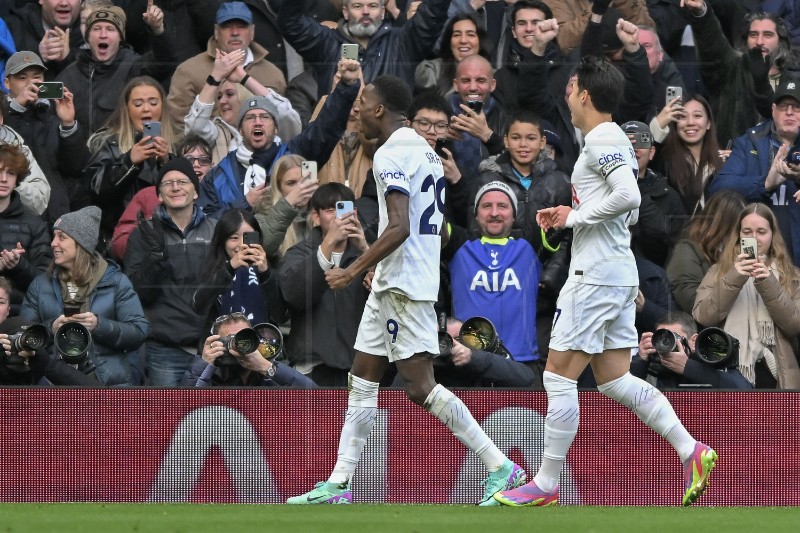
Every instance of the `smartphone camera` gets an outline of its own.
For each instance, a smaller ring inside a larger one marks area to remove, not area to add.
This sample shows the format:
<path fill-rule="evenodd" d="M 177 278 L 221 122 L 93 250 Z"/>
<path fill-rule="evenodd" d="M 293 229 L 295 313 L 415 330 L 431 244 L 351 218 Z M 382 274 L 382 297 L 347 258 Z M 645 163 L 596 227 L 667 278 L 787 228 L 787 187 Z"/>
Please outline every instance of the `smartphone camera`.
<path fill-rule="evenodd" d="M 466 105 L 473 111 L 477 114 L 480 114 L 482 110 L 483 106 L 483 102 L 478 100 L 473 100 L 466 102 Z"/>
<path fill-rule="evenodd" d="M 800 151 L 791 151 L 785 159 L 786 163 L 796 165 L 800 165 Z"/>
<path fill-rule="evenodd" d="M 255 245 L 260 244 L 260 237 L 259 233 L 254 231 L 255 232 L 244 232 L 242 239 L 243 244 L 248 245 Z"/>
<path fill-rule="evenodd" d="M 449 159 L 449 158 L 444 151 L 443 148 L 446 148 L 452 152 L 452 148 L 449 141 L 444 138 L 437 138 L 435 144 L 434 151 L 440 158 L 445 159 Z"/>

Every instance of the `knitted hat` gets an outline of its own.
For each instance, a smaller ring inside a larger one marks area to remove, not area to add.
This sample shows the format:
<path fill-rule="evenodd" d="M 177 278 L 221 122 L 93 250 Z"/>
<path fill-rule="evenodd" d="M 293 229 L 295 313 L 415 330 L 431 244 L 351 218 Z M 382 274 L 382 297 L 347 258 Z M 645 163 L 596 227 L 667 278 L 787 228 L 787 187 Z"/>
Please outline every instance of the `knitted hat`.
<path fill-rule="evenodd" d="M 98 206 L 88 206 L 82 209 L 62 215 L 53 225 L 53 230 L 60 230 L 76 241 L 76 243 L 90 254 L 94 253 L 98 243 L 101 217 L 102 212 Z"/>
<path fill-rule="evenodd" d="M 15 53 L 7 60 L 5 68 L 6 76 L 14 75 L 30 67 L 38 67 L 44 70 L 47 70 L 41 59 L 36 53 L 29 51 L 20 51 Z"/>
<path fill-rule="evenodd" d="M 126 15 L 122 8 L 115 6 L 105 8 L 98 8 L 91 12 L 86 21 L 86 32 L 88 33 L 93 24 L 100 22 L 107 22 L 115 26 L 121 37 L 121 41 L 125 41 L 125 37 Z"/>
<path fill-rule="evenodd" d="M 263 110 L 270 114 L 277 126 L 277 118 L 278 112 L 276 107 L 266 96 L 254 96 L 242 102 L 236 125 L 237 127 L 241 127 L 242 120 L 247 112 L 253 110 Z"/>
<path fill-rule="evenodd" d="M 177 171 L 185 175 L 193 184 L 196 192 L 199 193 L 200 183 L 192 165 L 188 160 L 182 157 L 178 157 L 168 161 L 160 170 L 155 184 L 157 189 L 158 190 L 165 175 L 171 171 Z"/>
<path fill-rule="evenodd" d="M 559 154 L 563 154 L 563 149 L 560 136 L 556 133 L 555 128 L 549 121 L 542 119 L 540 122 L 540 126 L 542 133 L 546 139 L 546 143 L 551 146 Z"/>
<path fill-rule="evenodd" d="M 509 198 L 512 204 L 514 217 L 516 218 L 518 201 L 516 195 L 508 185 L 499 181 L 492 181 L 482 186 L 477 192 L 475 204 L 475 209 L 476 215 L 482 196 L 491 191 L 499 191 L 505 193 Z"/>

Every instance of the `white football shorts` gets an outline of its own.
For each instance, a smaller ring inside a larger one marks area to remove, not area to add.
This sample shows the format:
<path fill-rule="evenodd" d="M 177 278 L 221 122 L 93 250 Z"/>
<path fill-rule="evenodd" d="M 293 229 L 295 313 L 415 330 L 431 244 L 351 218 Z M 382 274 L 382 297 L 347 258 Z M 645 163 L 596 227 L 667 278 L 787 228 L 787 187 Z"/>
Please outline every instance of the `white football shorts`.
<path fill-rule="evenodd" d="M 411 300 L 403 293 L 384 291 L 380 293 L 372 292 L 369 296 L 363 313 L 354 347 L 358 351 L 377 356 L 385 356 L 392 362 L 409 358 L 417 353 L 438 353 L 438 327 L 433 301 L 419 301 Z"/>

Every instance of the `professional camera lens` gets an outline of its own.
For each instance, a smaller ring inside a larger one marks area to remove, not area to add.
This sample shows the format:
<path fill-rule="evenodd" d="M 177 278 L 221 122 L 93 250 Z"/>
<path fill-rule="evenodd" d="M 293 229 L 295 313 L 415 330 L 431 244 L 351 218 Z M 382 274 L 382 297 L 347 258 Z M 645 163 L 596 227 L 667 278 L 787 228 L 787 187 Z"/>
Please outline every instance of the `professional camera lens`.
<path fill-rule="evenodd" d="M 91 343 L 91 335 L 87 328 L 81 324 L 76 322 L 67 322 L 58 329 L 55 336 L 55 343 L 56 349 L 62 360 L 69 364 L 80 364 L 85 361 L 88 355 Z"/>
<path fill-rule="evenodd" d="M 470 348 L 484 351 L 493 352 L 497 349 L 498 343 L 498 336 L 495 328 L 491 321 L 483 317 L 472 317 L 463 323 L 459 333 L 459 337 L 464 345 Z"/>
<path fill-rule="evenodd" d="M 257 333 L 252 328 L 245 328 L 236 333 L 233 337 L 233 342 L 228 347 L 229 349 L 233 349 L 241 355 L 245 355 L 256 351 L 260 342 L 260 339 Z"/>
<path fill-rule="evenodd" d="M 670 330 L 663 328 L 655 331 L 651 340 L 653 347 L 659 354 L 665 354 L 678 351 L 678 345 L 681 341 L 682 337 Z"/>
<path fill-rule="evenodd" d="M 39 324 L 28 326 L 21 331 L 8 337 L 12 345 L 12 350 L 16 352 L 25 351 L 33 351 L 44 348 L 47 344 L 48 339 L 48 335 L 46 327 Z"/>
<path fill-rule="evenodd" d="M 283 346 L 283 336 L 279 328 L 272 324 L 268 323 L 259 323 L 252 328 L 257 332 L 260 341 L 257 350 L 265 359 L 272 359 L 282 354 Z"/>
<path fill-rule="evenodd" d="M 714 366 L 738 366 L 738 361 L 739 341 L 721 329 L 713 327 L 702 330 L 698 336 L 696 344 L 696 349 L 697 355 L 701 361 Z"/>

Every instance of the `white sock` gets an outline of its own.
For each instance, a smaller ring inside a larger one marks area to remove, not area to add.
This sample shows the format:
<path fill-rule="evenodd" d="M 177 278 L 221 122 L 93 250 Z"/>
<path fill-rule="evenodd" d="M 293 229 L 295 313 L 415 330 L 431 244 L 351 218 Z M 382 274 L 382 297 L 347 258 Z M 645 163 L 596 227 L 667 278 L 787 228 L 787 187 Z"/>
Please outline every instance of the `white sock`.
<path fill-rule="evenodd" d="M 336 464 L 327 482 L 339 484 L 349 482 L 352 478 L 369 435 L 374 424 L 377 408 L 379 383 L 365 380 L 349 374 L 348 379 L 349 394 L 348 399 L 348 409 L 345 415 L 345 419 L 340 438 Z"/>
<path fill-rule="evenodd" d="M 577 390 L 577 382 L 546 370 L 543 374 L 543 382 L 548 398 L 548 408 L 545 423 L 544 449 L 541 467 L 534 478 L 536 485 L 545 492 L 551 492 L 558 486 L 561 471 L 568 451 L 577 433 L 579 422 L 579 406 Z"/>
<path fill-rule="evenodd" d="M 645 381 L 627 373 L 621 377 L 602 385 L 598 385 L 599 391 L 629 408 L 648 426 L 666 439 L 673 447 L 679 455 L 682 462 L 687 460 L 693 452 L 696 441 L 688 432 L 679 420 L 670 403 L 660 391 Z"/>
<path fill-rule="evenodd" d="M 427 397 L 423 405 L 426 410 L 446 425 L 461 442 L 477 455 L 484 464 L 489 472 L 494 472 L 500 469 L 507 458 L 496 446 L 486 434 L 472 416 L 470 412 L 463 402 L 450 391 L 438 383 Z"/>

